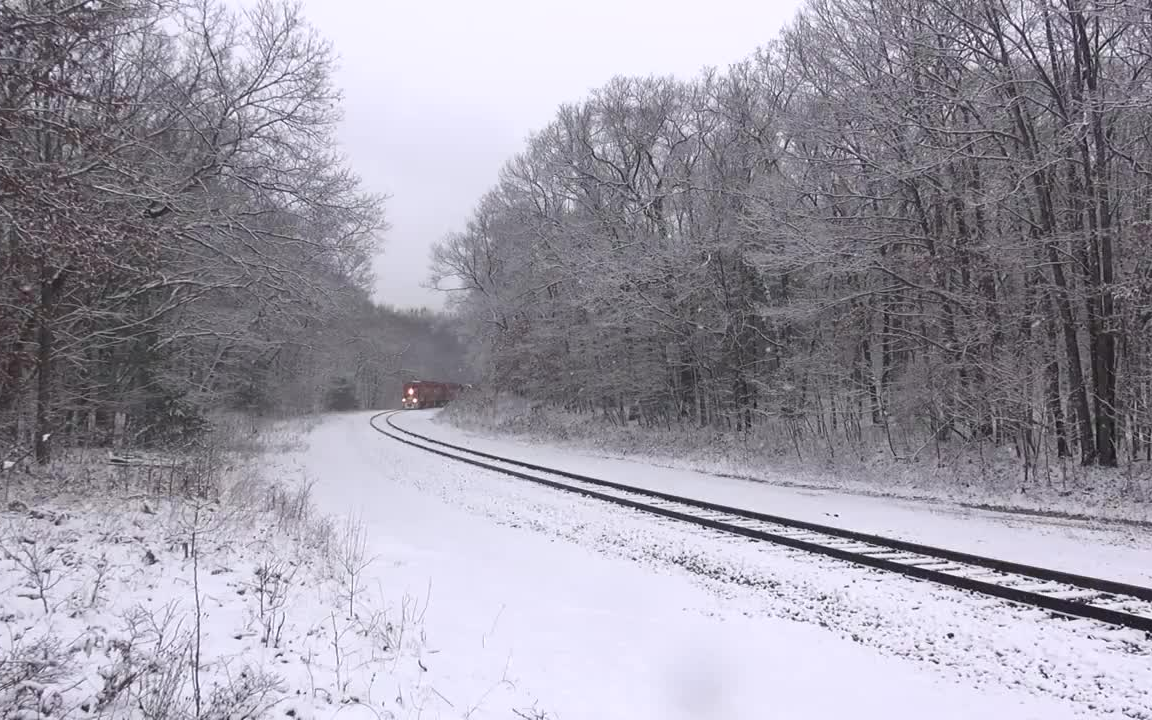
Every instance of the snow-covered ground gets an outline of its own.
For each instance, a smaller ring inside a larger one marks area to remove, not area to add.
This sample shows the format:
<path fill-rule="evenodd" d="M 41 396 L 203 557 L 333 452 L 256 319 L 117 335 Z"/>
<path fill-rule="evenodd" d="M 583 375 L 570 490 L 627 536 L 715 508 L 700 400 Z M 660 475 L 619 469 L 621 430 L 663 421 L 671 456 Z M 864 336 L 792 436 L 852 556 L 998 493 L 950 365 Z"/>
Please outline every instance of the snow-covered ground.
<path fill-rule="evenodd" d="M 390 440 L 368 427 L 369 413 L 330 417 L 308 437 L 308 450 L 284 454 L 277 460 L 280 474 L 315 478 L 314 496 L 324 512 L 362 514 L 373 561 L 363 580 L 389 598 L 408 597 L 420 610 L 420 692 L 406 707 L 410 717 L 531 718 L 954 718 L 1152 718 L 1152 658 L 1149 640 L 1136 633 L 1079 621 L 1050 621 L 1037 611 L 762 544 L 712 534 L 463 465 Z"/>
<path fill-rule="evenodd" d="M 170 474 L 103 463 L 56 469 L 71 485 L 14 482 L 0 525 L 0 718 L 224 718 L 228 717 L 549 719 L 802 718 L 1152 718 L 1152 639 L 1083 621 L 1050 621 L 1037 611 L 669 522 L 463 465 L 387 439 L 370 428 L 368 412 L 327 417 L 306 432 L 301 426 L 228 469 L 220 502 L 198 503 L 172 493 Z"/>
<path fill-rule="evenodd" d="M 355 523 L 341 525 L 310 512 L 309 493 L 300 476 L 273 477 L 260 471 L 261 455 L 219 457 L 192 470 L 197 482 L 213 474 L 211 500 L 196 500 L 172 491 L 184 476 L 150 466 L 111 467 L 101 453 L 59 462 L 37 477 L 5 477 L 6 505 L 0 509 L 0 719 L 15 720 L 50 718 L 100 718 L 170 720 L 258 717 L 328 718 L 371 707 L 370 717 L 406 717 L 421 693 L 420 606 L 411 598 L 384 595 L 375 584 L 362 583 L 354 592 L 350 572 L 366 561 Z M 263 452 L 290 452 L 293 437 L 305 430 L 296 425 L 264 434 Z"/>
<path fill-rule="evenodd" d="M 401 413 L 392 419 L 399 426 L 445 442 L 603 479 L 787 517 L 1088 575 L 1152 586 L 1152 532 L 1145 527 L 1032 516 L 968 508 L 948 503 L 904 500 L 817 489 L 790 487 L 681 469 L 655 466 L 638 461 L 594 456 L 551 445 L 533 444 L 466 431 L 437 420 L 438 410 Z"/>
<path fill-rule="evenodd" d="M 603 416 L 573 412 L 504 394 L 492 398 L 482 393 L 461 398 L 440 414 L 440 420 L 478 433 L 557 447 L 581 454 L 636 461 L 652 466 L 676 468 L 803 489 L 830 490 L 877 497 L 940 502 L 981 509 L 999 509 L 1024 514 L 1142 524 L 1152 529 L 1152 463 L 1138 461 L 1115 469 L 1082 467 L 1076 460 L 1059 461 L 1053 454 L 1043 453 L 1034 474 L 1026 480 L 1012 449 L 1006 446 L 923 447 L 916 461 L 895 461 L 885 447 L 866 451 L 856 447 L 817 444 L 812 437 L 802 446 L 780 447 L 780 435 L 766 426 L 749 435 L 677 425 L 665 428 L 615 424 Z"/>

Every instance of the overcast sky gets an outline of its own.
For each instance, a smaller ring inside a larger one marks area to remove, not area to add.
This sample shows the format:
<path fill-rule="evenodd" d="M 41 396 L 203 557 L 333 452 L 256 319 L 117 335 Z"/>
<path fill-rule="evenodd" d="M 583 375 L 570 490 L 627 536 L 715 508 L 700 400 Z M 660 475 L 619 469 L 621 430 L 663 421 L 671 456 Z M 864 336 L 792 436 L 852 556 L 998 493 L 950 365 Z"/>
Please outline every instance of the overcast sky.
<path fill-rule="evenodd" d="M 344 150 L 370 190 L 388 194 L 387 212 L 391 228 L 376 264 L 378 301 L 400 306 L 441 306 L 442 294 L 419 287 L 428 277 L 428 251 L 445 233 L 462 227 L 479 196 L 494 184 L 502 163 L 523 148 L 526 136 L 549 122 L 560 103 L 578 101 L 616 75 L 670 74 L 688 79 L 706 66 L 725 67 L 750 55 L 792 17 L 800 0 L 426 0 L 304 0 L 309 20 L 335 45 L 341 59 L 337 81 L 345 92 Z"/>

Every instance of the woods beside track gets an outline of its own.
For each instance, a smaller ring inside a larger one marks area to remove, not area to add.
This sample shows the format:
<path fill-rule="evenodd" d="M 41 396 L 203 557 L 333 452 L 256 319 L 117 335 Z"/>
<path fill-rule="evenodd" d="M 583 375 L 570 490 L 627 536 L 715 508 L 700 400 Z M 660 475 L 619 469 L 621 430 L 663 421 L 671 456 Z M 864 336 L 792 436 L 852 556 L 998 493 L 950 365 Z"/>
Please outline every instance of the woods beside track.
<path fill-rule="evenodd" d="M 429 311 L 402 311 L 373 304 L 371 264 L 386 228 L 383 198 L 366 190 L 336 142 L 343 96 L 334 82 L 336 49 L 309 25 L 299 4 L 283 0 L 260 0 L 241 7 L 216 0 L 81 0 L 77 2 L 22 1 L 0 3 L 0 461 L 51 462 L 54 445 L 138 447 L 185 443 L 206 427 L 209 415 L 224 408 L 268 415 L 375 405 L 398 395 L 404 367 L 438 376 L 455 367 L 460 348 L 449 321 Z"/>
<path fill-rule="evenodd" d="M 437 271 L 469 319 L 489 387 L 614 424 L 719 436 L 803 463 L 886 461 L 956 472 L 955 485 L 967 482 L 969 466 L 1010 468 L 1020 486 L 1110 487 L 1116 496 L 1147 500 L 1152 453 L 1152 235 L 1149 230 L 1152 21 L 1143 2 L 998 2 L 810 0 L 778 35 L 741 63 L 691 79 L 621 76 L 559 110 L 506 166 L 467 224 L 437 247 Z"/>

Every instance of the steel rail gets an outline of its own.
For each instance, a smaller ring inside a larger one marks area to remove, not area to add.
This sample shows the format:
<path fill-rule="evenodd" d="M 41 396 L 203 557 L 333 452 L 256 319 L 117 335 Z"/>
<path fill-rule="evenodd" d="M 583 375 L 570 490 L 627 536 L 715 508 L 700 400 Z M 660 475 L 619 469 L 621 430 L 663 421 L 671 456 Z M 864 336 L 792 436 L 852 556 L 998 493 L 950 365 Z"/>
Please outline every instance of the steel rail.
<path fill-rule="evenodd" d="M 877 555 L 876 550 L 862 552 L 806 540 L 796 536 L 747 527 L 674 509 L 548 479 L 460 455 L 423 444 L 427 443 L 500 463 L 573 480 L 590 485 L 689 508 L 872 546 L 878 550 L 902 552 L 940 561 L 990 570 L 1007 575 L 1062 584 L 1077 590 L 1087 590 L 1109 596 L 1109 603 L 1130 598 L 1152 603 L 1152 588 L 991 558 L 732 507 L 636 487 L 504 457 L 431 438 L 401 427 L 392 422 L 393 411 L 372 416 L 370 423 L 375 430 L 397 441 L 461 462 L 547 486 L 728 533 L 785 546 L 952 587 L 971 591 L 1062 614 L 1140 630 L 1152 635 L 1152 604 L 1148 608 L 1148 615 L 1132 613 L 973 578 L 947 571 L 922 566 L 930 563 L 909 564 Z M 374 422 L 383 416 L 389 428 L 416 440 L 389 433 Z"/>

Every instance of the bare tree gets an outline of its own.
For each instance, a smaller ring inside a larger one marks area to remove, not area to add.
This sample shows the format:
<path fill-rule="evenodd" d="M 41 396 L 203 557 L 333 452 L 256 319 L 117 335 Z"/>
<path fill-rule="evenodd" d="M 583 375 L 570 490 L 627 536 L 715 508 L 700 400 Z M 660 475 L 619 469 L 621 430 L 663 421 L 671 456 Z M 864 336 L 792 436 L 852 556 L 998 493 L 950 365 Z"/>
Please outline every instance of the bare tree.
<path fill-rule="evenodd" d="M 369 263 L 383 229 L 382 198 L 365 193 L 334 147 L 340 95 L 332 83 L 333 51 L 306 23 L 297 4 L 267 0 L 237 12 L 214 0 L 19 1 L 0 6 L 0 107 L 0 272 L 0 433 L 17 445 L 33 438 L 40 463 L 51 458 L 51 441 L 79 428 L 100 430 L 111 425 L 113 416 L 128 417 L 136 439 L 160 439 L 196 427 L 208 407 L 276 405 L 295 373 L 396 372 L 395 350 L 369 363 L 367 346 L 388 345 L 391 327 L 370 327 Z M 361 320 L 373 337 L 357 353 L 330 353 L 338 329 Z"/>
<path fill-rule="evenodd" d="M 565 106 L 507 167 L 465 231 L 447 236 L 432 258 L 437 279 L 457 288 L 458 308 L 481 348 L 476 358 L 496 386 L 617 420 L 754 432 L 798 454 L 867 455 L 880 448 L 898 462 L 948 458 L 987 444 L 1012 448 L 1030 480 L 1044 455 L 1107 467 L 1151 453 L 1148 425 L 1149 187 L 1147 73 L 1152 48 L 1146 9 L 1137 2 L 943 2 L 936 0 L 810 0 L 791 25 L 747 62 L 684 84 L 656 78 L 615 80 L 580 103 Z"/>

